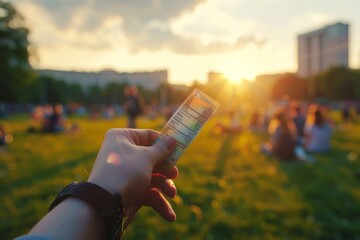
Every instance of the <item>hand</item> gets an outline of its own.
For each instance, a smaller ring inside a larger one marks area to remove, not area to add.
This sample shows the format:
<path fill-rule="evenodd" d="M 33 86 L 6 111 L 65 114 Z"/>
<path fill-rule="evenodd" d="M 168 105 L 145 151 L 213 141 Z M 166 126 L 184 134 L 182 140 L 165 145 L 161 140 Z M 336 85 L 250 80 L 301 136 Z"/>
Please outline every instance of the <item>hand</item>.
<path fill-rule="evenodd" d="M 168 221 L 174 221 L 176 216 L 170 204 L 161 193 L 172 198 L 176 196 L 176 187 L 171 179 L 175 179 L 179 173 L 176 167 L 169 169 L 162 167 L 161 162 L 165 160 L 175 148 L 176 142 L 174 138 L 161 135 L 157 132 L 150 130 L 120 129 L 110 129 L 106 135 L 90 175 L 88 181 L 96 184 L 102 187 L 112 194 L 117 193 L 121 194 L 122 198 L 122 202 L 126 212 L 126 226 L 130 224 L 138 210 L 144 205 L 152 207 L 155 210 Z"/>

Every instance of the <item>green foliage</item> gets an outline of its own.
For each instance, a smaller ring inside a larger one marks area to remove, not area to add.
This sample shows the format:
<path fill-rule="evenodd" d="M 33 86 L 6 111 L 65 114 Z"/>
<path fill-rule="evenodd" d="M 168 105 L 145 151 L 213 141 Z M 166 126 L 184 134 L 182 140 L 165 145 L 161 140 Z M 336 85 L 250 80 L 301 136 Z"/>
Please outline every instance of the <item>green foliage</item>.
<path fill-rule="evenodd" d="M 360 72 L 343 67 L 334 67 L 326 71 L 315 76 L 313 80 L 315 84 L 315 97 L 326 97 L 333 100 L 337 100 L 352 99 L 350 100 L 360 99 Z"/>
<path fill-rule="evenodd" d="M 85 94 L 80 85 L 78 84 L 72 83 L 74 84 L 69 84 L 67 88 L 68 90 L 69 99 L 68 102 L 76 102 L 80 103 L 84 102 L 85 98 Z"/>
<path fill-rule="evenodd" d="M 280 99 L 285 95 L 289 96 L 291 100 L 292 99 L 299 100 L 303 100 L 307 98 L 308 94 L 307 89 L 307 82 L 303 79 L 301 79 L 294 74 L 287 74 L 283 76 L 279 78 L 279 79 L 275 84 L 271 92 L 271 97 L 274 99 Z"/>
<path fill-rule="evenodd" d="M 77 84 L 68 84 L 63 81 L 53 78 L 49 76 L 39 76 L 32 84 L 32 94 L 28 100 L 28 102 L 39 103 L 45 104 L 46 103 L 52 103 L 50 104 L 60 103 L 83 102 L 85 98 L 84 93 L 81 87 Z"/>
<path fill-rule="evenodd" d="M 174 89 L 171 85 L 167 84 L 165 85 L 161 85 L 158 90 L 158 96 L 162 95 L 161 91 L 165 91 L 166 93 L 167 99 L 167 103 L 170 104 L 179 104 L 183 102 L 190 92 L 191 90 L 186 91 L 182 91 Z"/>
<path fill-rule="evenodd" d="M 28 48 L 29 46 L 28 35 L 29 31 L 24 25 L 23 18 L 9 2 L 0 1 L 0 51 L 1 55 L 0 60 L 0 101 L 13 102 L 19 102 L 25 99 L 26 91 L 24 84 L 29 81 L 34 77 L 34 74 L 29 63 L 29 52 Z"/>
<path fill-rule="evenodd" d="M 129 85 L 125 82 L 123 83 L 111 83 L 106 86 L 103 91 L 103 92 L 105 103 L 110 104 L 116 104 L 123 103 L 125 100 L 124 89 Z"/>
<path fill-rule="evenodd" d="M 260 142 L 267 140 L 267 136 L 246 131 L 239 135 L 218 135 L 213 128 L 217 121 L 225 121 L 219 117 L 214 117 L 187 150 L 178 163 L 180 174 L 176 181 L 178 195 L 172 202 L 177 213 L 177 220 L 173 223 L 168 223 L 150 208 L 143 208 L 138 214 L 134 222 L 127 230 L 124 239 L 288 239 L 360 239 L 360 187 L 360 126 L 354 125 L 341 131 L 336 131 L 332 142 L 333 150 L 327 155 L 317 155 L 315 164 L 301 163 L 283 163 L 271 157 L 264 156 L 259 149 Z M 86 180 L 107 129 L 113 127 L 126 127 L 126 122 L 124 118 L 109 120 L 88 121 L 84 119 L 68 119 L 68 125 L 77 122 L 83 131 L 79 135 L 61 134 L 29 134 L 25 132 L 27 125 L 26 118 L 8 120 L 14 136 L 14 142 L 8 146 L 5 152 L 0 153 L 0 235 L 2 239 L 10 239 L 26 232 L 45 214 L 50 203 L 61 188 L 73 180 L 82 181 Z M 163 119 L 149 120 L 141 117 L 139 124 L 141 128 L 161 129 L 164 123 Z"/>

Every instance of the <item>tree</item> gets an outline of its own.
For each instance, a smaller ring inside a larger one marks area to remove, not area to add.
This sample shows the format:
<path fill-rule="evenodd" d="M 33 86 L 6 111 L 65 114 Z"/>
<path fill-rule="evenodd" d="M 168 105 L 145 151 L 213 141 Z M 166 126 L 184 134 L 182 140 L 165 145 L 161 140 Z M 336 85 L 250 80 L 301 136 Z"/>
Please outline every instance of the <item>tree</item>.
<path fill-rule="evenodd" d="M 72 83 L 74 84 L 69 84 L 67 87 L 69 95 L 69 102 L 83 103 L 85 99 L 84 91 L 83 90 L 79 84 L 76 84 Z"/>
<path fill-rule="evenodd" d="M 0 1 L 0 76 L 0 101 L 9 102 L 18 102 L 23 99 L 24 85 L 34 77 L 34 74 L 29 63 L 29 49 L 28 51 L 29 43 L 28 38 L 29 30 L 24 26 L 24 22 L 22 17 L 12 5 L 12 3 Z"/>
<path fill-rule="evenodd" d="M 103 104 L 103 92 L 101 88 L 97 85 L 91 85 L 88 90 L 86 97 L 86 102 L 90 104 Z"/>
<path fill-rule="evenodd" d="M 124 102 L 125 100 L 124 94 L 124 90 L 128 85 L 127 81 L 122 83 L 110 83 L 104 87 L 103 93 L 104 91 L 103 96 L 106 104 L 110 104 L 111 105 L 116 104 L 120 104 Z"/>
<path fill-rule="evenodd" d="M 292 99 L 301 100 L 306 99 L 308 94 L 307 93 L 307 84 L 306 80 L 302 79 L 301 79 L 294 74 L 287 74 L 283 76 L 279 78 L 279 79 L 275 84 L 271 92 L 271 97 L 274 99 L 280 99 L 285 95 L 286 95 Z"/>
<path fill-rule="evenodd" d="M 329 98 L 333 100 L 339 100 L 350 99 L 354 100 L 356 99 L 360 99 L 360 75 L 359 71 L 349 69 L 345 67 L 333 67 L 328 70 L 315 76 L 313 80 L 315 82 L 316 92 L 316 97 L 325 97 Z"/>

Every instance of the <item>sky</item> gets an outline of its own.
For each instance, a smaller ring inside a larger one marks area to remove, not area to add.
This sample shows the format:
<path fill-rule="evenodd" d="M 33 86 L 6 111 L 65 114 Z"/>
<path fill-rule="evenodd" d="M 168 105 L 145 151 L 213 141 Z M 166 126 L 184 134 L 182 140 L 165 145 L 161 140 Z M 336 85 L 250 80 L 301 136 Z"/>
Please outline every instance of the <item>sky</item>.
<path fill-rule="evenodd" d="M 236 81 L 243 79 L 251 80 L 258 75 L 297 71 L 297 35 L 340 21 L 350 24 L 350 67 L 360 68 L 360 0 L 354 0 L 149 0 L 12 0 L 15 6 L 25 18 L 26 24 L 30 31 L 30 40 L 35 48 L 36 58 L 31 62 L 35 68 L 86 71 L 98 71 L 109 68 L 118 71 L 147 71 L 168 69 L 170 83 L 190 85 L 194 80 L 205 82 L 209 71 L 222 72 L 229 80 Z"/>

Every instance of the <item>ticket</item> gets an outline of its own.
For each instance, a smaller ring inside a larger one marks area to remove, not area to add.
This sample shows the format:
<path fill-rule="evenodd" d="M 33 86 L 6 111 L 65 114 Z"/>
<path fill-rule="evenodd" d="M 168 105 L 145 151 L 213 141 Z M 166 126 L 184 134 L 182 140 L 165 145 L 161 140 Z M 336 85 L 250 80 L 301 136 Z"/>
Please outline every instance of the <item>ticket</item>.
<path fill-rule="evenodd" d="M 177 110 L 166 124 L 161 133 L 167 136 L 171 136 L 175 138 L 177 145 L 172 155 L 168 157 L 165 161 L 168 168 L 170 168 L 174 166 L 185 150 L 195 138 L 206 123 L 216 111 L 220 105 L 219 103 L 198 89 L 194 89 L 191 93 Z"/>

